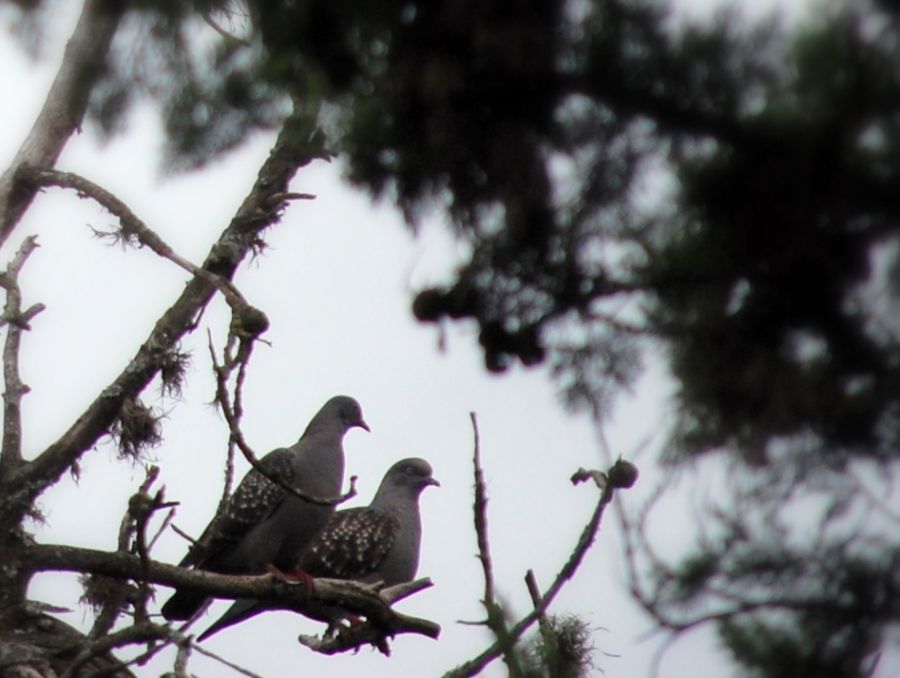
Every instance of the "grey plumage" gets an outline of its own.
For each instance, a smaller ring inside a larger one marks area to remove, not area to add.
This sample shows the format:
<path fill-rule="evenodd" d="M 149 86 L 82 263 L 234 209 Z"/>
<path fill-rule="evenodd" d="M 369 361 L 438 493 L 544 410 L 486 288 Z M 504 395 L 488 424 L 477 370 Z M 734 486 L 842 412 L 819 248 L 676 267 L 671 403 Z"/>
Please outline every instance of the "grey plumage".
<path fill-rule="evenodd" d="M 418 499 L 424 487 L 441 484 L 433 477 L 431 465 L 423 459 L 409 458 L 397 462 L 386 473 L 370 505 L 336 512 L 319 538 L 299 561 L 299 568 L 312 576 L 352 580 L 367 583 L 381 582 L 385 587 L 413 580 L 418 568 L 421 539 L 421 522 Z M 271 608 L 268 604 L 252 599 L 239 599 L 198 638 L 202 640 L 225 628 Z M 298 612 L 333 625 L 344 615 L 340 609 L 310 604 Z"/>
<path fill-rule="evenodd" d="M 180 564 L 220 573 L 235 574 L 261 573 L 269 565 L 288 570 L 319 536 L 334 512 L 334 507 L 317 504 L 301 499 L 253 468 L 244 477 L 220 514 L 214 518 Z M 330 498 L 340 495 L 344 472 L 343 437 L 350 428 L 359 427 L 369 430 L 363 418 L 360 406 L 354 399 L 346 396 L 336 396 L 327 401 L 310 422 L 300 439 L 293 446 L 272 451 L 259 461 L 266 471 L 281 479 L 285 484 L 313 497 Z M 177 589 L 161 610 L 166 619 L 186 619 L 193 615 L 208 598 L 206 594 L 188 589 Z"/>

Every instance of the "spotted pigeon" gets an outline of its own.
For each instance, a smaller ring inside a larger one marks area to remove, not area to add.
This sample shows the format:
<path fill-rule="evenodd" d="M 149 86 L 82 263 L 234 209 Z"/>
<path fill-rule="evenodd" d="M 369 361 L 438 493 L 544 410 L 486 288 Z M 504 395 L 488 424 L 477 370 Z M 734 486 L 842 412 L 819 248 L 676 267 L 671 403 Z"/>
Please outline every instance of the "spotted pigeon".
<path fill-rule="evenodd" d="M 424 487 L 441 484 L 432 476 L 432 468 L 426 460 L 409 457 L 396 463 L 386 473 L 370 506 L 346 509 L 335 513 L 324 532 L 300 560 L 299 568 L 313 576 L 352 580 L 367 583 L 381 582 L 385 586 L 411 581 L 417 572 L 421 539 L 421 522 L 418 500 Z M 223 629 L 273 607 L 269 604 L 252 599 L 239 599 L 198 638 L 203 640 Z M 299 611 L 315 619 L 328 622 L 331 629 L 345 614 L 340 609 L 310 604 Z"/>
<path fill-rule="evenodd" d="M 261 574 L 269 565 L 289 570 L 319 536 L 334 513 L 334 507 L 317 504 L 301 499 L 253 468 L 244 477 L 220 514 L 211 521 L 196 544 L 192 546 L 179 565 L 228 574 Z M 357 401 L 347 396 L 336 396 L 327 401 L 310 422 L 300 439 L 293 446 L 274 450 L 260 460 L 261 466 L 287 484 L 310 496 L 329 498 L 340 495 L 344 471 L 343 437 L 350 428 L 359 427 L 369 430 Z M 162 614 L 170 620 L 191 618 L 209 597 L 205 593 L 180 587 L 162 607 Z"/>

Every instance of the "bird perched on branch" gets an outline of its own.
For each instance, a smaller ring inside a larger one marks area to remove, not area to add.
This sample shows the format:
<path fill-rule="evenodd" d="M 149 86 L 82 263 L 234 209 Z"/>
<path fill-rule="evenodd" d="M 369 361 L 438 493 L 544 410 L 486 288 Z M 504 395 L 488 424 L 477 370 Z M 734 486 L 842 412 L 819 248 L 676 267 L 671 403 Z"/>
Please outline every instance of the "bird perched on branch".
<path fill-rule="evenodd" d="M 346 509 L 336 512 L 319 538 L 299 561 L 299 568 L 313 576 L 382 584 L 386 586 L 412 581 L 418 568 L 422 529 L 419 508 L 419 497 L 424 487 L 441 485 L 432 475 L 432 467 L 423 458 L 408 458 L 395 463 L 385 475 L 370 506 Z M 203 640 L 225 628 L 274 607 L 270 604 L 253 599 L 239 599 L 198 638 Z M 328 622 L 331 630 L 347 614 L 341 609 L 313 603 L 296 611 L 318 620 Z"/>
<path fill-rule="evenodd" d="M 327 401 L 310 422 L 300 439 L 293 446 L 274 450 L 259 460 L 264 473 L 254 467 L 246 474 L 226 504 L 224 510 L 211 521 L 200 538 L 190 549 L 180 565 L 226 574 L 257 574 L 272 566 L 281 569 L 290 569 L 321 534 L 335 510 L 334 504 L 326 505 L 305 499 L 288 489 L 293 488 L 310 499 L 335 499 L 340 495 L 344 472 L 343 437 L 350 428 L 359 427 L 369 430 L 357 401 L 347 396 L 336 396 Z M 169 620 L 189 619 L 208 598 L 207 594 L 186 588 L 179 588 L 162 607 L 162 613 Z"/>

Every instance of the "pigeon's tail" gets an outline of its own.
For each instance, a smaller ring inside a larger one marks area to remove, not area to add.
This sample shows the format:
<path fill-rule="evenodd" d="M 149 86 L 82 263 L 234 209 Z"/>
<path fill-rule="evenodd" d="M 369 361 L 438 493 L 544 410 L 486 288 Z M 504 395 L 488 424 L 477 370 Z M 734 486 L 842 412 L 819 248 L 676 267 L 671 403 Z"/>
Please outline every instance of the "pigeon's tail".
<path fill-rule="evenodd" d="M 221 617 L 208 628 L 198 637 L 198 641 L 202 641 L 206 639 L 225 628 L 261 613 L 265 610 L 264 604 L 255 599 L 237 599 Z"/>
<path fill-rule="evenodd" d="M 169 621 L 190 619 L 202 606 L 208 598 L 206 594 L 194 590 L 184 589 L 177 589 L 174 593 L 162 607 L 161 611 L 164 617 Z"/>

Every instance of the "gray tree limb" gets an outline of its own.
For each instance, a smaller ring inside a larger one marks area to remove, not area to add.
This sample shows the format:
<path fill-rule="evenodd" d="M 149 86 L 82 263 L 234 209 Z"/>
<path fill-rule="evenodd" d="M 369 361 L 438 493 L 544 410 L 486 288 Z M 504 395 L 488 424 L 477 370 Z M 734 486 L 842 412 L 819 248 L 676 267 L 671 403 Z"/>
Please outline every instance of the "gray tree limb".
<path fill-rule="evenodd" d="M 305 587 L 271 574 L 252 576 L 225 575 L 173 566 L 119 551 L 111 552 L 67 546 L 34 544 L 28 550 L 23 565 L 31 571 L 63 571 L 95 574 L 125 580 L 144 581 L 174 587 L 192 587 L 222 598 L 253 598 L 276 603 L 278 607 L 302 612 L 310 604 L 338 606 L 352 613 L 365 616 L 369 625 L 385 636 L 401 633 L 413 633 L 437 639 L 441 628 L 431 621 L 397 613 L 391 609 L 390 604 L 430 585 L 427 579 L 388 589 L 382 595 L 372 586 L 343 580 L 315 579 L 315 590 L 309 593 Z"/>
<path fill-rule="evenodd" d="M 159 319 L 150 334 L 126 367 L 94 400 L 69 429 L 34 460 L 15 469 L 0 485 L 0 496 L 4 497 L 0 510 L 1 524 L 18 524 L 37 496 L 54 483 L 110 429 L 126 399 L 136 397 L 156 375 L 167 352 L 173 350 L 182 336 L 193 329 L 195 318 L 218 289 L 206 276 L 194 276 L 174 303 Z M 261 246 L 261 233 L 280 219 L 288 192 L 288 185 L 297 170 L 315 159 L 325 156 L 320 139 L 314 132 L 313 124 L 304 112 L 297 112 L 287 119 L 268 158 L 259 171 L 255 184 L 231 221 L 213 245 L 202 268 L 228 280 L 246 255 Z"/>
<path fill-rule="evenodd" d="M 72 133 L 80 129 L 86 111 L 90 93 L 102 73 L 111 43 L 128 3 L 115 0 L 87 0 L 66 48 L 59 70 L 33 126 L 10 165 L 0 178 L 0 246 L 4 243 L 32 202 L 37 188 L 19 183 L 18 174 L 21 167 L 52 168 Z"/>

